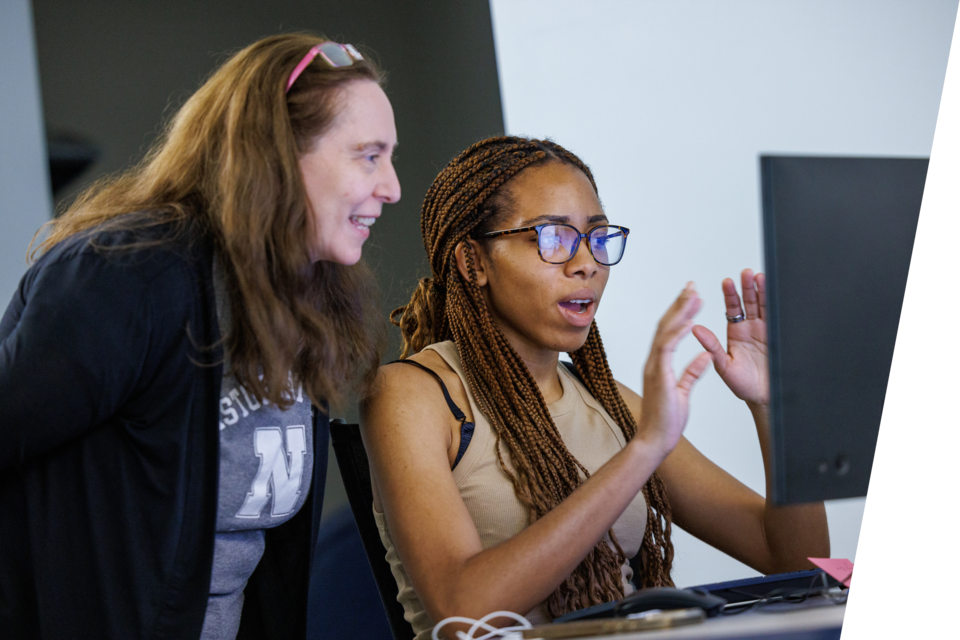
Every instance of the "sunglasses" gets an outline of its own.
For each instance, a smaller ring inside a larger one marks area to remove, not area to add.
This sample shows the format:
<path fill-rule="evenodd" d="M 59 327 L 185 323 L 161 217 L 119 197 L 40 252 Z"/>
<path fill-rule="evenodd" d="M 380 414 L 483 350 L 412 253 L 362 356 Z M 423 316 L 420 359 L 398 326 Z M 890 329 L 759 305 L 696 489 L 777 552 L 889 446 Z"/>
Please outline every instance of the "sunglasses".
<path fill-rule="evenodd" d="M 597 263 L 606 266 L 616 265 L 623 257 L 627 237 L 630 231 L 627 227 L 612 225 L 604 225 L 595 228 L 586 233 L 582 233 L 576 228 L 567 224 L 552 223 L 485 233 L 482 237 L 491 238 L 536 230 L 539 256 L 544 261 L 551 264 L 563 264 L 573 259 L 577 252 L 581 239 L 587 239 L 588 250 Z"/>
<path fill-rule="evenodd" d="M 289 92 L 290 88 L 308 65 L 319 55 L 333 68 L 348 67 L 359 61 L 363 60 L 362 56 L 352 44 L 342 44 L 330 41 L 326 41 L 311 48 L 295 68 L 291 74 L 287 84 L 285 92 Z"/>

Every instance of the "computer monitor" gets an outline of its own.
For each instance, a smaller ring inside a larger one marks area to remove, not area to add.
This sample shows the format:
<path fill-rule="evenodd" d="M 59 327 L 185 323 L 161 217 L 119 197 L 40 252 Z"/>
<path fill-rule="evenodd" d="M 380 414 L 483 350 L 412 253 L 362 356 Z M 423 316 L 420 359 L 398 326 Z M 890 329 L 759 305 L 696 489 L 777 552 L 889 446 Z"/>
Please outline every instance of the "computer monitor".
<path fill-rule="evenodd" d="M 771 381 L 772 498 L 776 504 L 791 504 L 866 495 L 873 460 L 927 170 L 928 160 L 916 158 L 764 156 L 760 158 L 768 311 L 769 364 Z"/>

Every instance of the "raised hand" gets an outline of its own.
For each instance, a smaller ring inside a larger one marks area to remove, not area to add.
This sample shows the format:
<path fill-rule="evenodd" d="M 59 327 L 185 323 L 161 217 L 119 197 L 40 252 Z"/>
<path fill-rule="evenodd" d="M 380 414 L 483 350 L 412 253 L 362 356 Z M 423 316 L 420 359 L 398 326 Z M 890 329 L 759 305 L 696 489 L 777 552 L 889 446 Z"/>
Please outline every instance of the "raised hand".
<path fill-rule="evenodd" d="M 689 411 L 689 398 L 693 385 L 702 374 L 710 361 L 710 354 L 702 353 L 686 369 L 678 381 L 673 370 L 673 355 L 680 340 L 689 333 L 693 325 L 693 317 L 701 307 L 701 301 L 691 281 L 661 319 L 657 329 L 643 375 L 643 402 L 640 422 L 637 433 L 638 437 L 660 447 L 664 456 L 677 445 L 686 423 Z"/>
<path fill-rule="evenodd" d="M 741 273 L 741 286 L 743 293 L 743 307 L 732 278 L 723 279 L 722 285 L 728 322 L 727 327 L 727 350 L 707 327 L 696 325 L 691 331 L 710 354 L 719 375 L 737 397 L 749 403 L 764 406 L 769 404 L 769 380 L 767 352 L 765 276 L 761 273 L 756 275 L 748 268 Z M 740 321 L 732 322 L 729 318 L 744 318 Z"/>

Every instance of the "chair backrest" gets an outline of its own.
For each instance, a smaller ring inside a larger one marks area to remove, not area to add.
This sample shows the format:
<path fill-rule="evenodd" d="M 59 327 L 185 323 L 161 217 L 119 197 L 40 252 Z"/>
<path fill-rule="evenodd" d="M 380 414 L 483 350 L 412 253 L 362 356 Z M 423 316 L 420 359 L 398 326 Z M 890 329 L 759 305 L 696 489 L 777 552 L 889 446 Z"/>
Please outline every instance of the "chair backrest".
<path fill-rule="evenodd" d="M 372 511 L 373 497 L 368 458 L 361 438 L 359 425 L 333 420 L 330 425 L 330 433 L 335 454 L 350 506 L 356 521 L 364 548 L 375 579 L 394 639 L 399 640 L 414 640 L 413 627 L 405 620 L 403 608 L 397 599 L 398 587 L 392 574 Z"/>

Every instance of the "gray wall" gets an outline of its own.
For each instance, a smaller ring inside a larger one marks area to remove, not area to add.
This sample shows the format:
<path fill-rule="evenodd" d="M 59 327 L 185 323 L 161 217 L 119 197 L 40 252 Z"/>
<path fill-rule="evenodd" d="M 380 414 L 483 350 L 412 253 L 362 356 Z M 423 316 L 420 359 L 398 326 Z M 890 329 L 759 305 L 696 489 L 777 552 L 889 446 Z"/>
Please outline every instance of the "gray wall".
<path fill-rule="evenodd" d="M 385 312 L 405 303 L 418 277 L 429 273 L 418 227 L 421 198 L 438 171 L 459 151 L 482 137 L 502 132 L 502 117 L 487 0 L 397 2 L 373 0 L 342 2 L 312 1 L 208 0 L 200 3 L 183 0 L 35 0 L 36 32 L 46 121 L 50 130 L 78 133 L 100 146 L 100 159 L 65 196 L 69 196 L 98 176 L 125 168 L 141 155 L 155 136 L 159 126 L 230 53 L 263 36 L 297 30 L 312 30 L 341 41 L 370 47 L 389 74 L 386 90 L 394 106 L 400 143 L 396 165 L 404 194 L 399 204 L 387 206 L 363 252 L 377 272 L 382 287 Z M 328 478 L 327 511 L 344 503 L 339 474 L 334 463 Z M 389 357 L 393 360 L 400 344 L 395 329 Z M 347 411 L 348 420 L 356 421 L 356 410 Z"/>
<path fill-rule="evenodd" d="M 36 60 L 32 12 L 29 0 L 3 0 L 0 4 L 0 299 L 4 308 L 12 295 L 26 266 L 25 259 L 27 247 L 34 233 L 50 216 L 51 207 Z"/>

